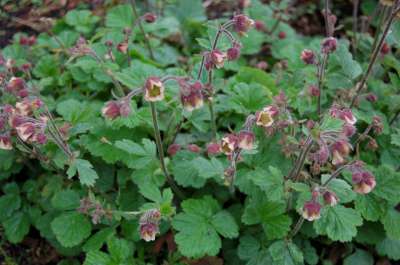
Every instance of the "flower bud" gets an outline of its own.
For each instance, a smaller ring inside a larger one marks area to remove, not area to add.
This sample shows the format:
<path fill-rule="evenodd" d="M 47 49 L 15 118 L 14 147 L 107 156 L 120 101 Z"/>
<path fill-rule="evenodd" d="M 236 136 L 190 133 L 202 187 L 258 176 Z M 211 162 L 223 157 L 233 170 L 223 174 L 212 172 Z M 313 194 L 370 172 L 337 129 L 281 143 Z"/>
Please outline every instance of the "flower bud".
<path fill-rule="evenodd" d="M 264 22 L 260 20 L 256 20 L 254 24 L 256 30 L 259 31 L 264 31 L 266 28 Z"/>
<path fill-rule="evenodd" d="M 121 116 L 123 117 L 127 117 L 131 114 L 132 110 L 131 105 L 130 98 L 123 98 L 119 103 L 119 111 Z"/>
<path fill-rule="evenodd" d="M 322 52 L 326 54 L 331 53 L 335 51 L 337 47 L 337 42 L 336 38 L 332 37 L 327 37 L 329 38 L 325 38 L 322 42 L 321 47 Z"/>
<path fill-rule="evenodd" d="M 102 116 L 106 118 L 112 120 L 120 116 L 121 115 L 120 111 L 120 107 L 118 103 L 119 102 L 112 100 L 114 101 L 108 101 L 102 109 Z"/>
<path fill-rule="evenodd" d="M 149 23 L 153 23 L 155 22 L 157 18 L 156 14 L 152 13 L 147 13 L 143 15 L 143 18 L 145 22 Z"/>
<path fill-rule="evenodd" d="M 0 134 L 0 149 L 5 150 L 12 150 L 13 148 L 10 135 L 6 134 L 2 134 L 1 136 Z"/>
<path fill-rule="evenodd" d="M 240 44 L 236 43 L 234 43 L 232 47 L 227 50 L 227 59 L 230 61 L 238 59 L 240 55 L 240 51 L 241 47 Z"/>
<path fill-rule="evenodd" d="M 104 46 L 111 47 L 113 46 L 113 41 L 111 40 L 106 40 L 104 44 L 106 45 Z"/>
<path fill-rule="evenodd" d="M 357 122 L 357 121 L 356 117 L 355 117 L 350 109 L 344 109 L 340 112 L 339 117 L 339 118 L 343 120 L 347 123 L 353 125 Z"/>
<path fill-rule="evenodd" d="M 354 135 L 357 129 L 356 128 L 354 125 L 347 123 L 346 122 L 343 126 L 342 131 L 343 135 L 347 137 L 350 137 Z"/>
<path fill-rule="evenodd" d="M 38 98 L 35 99 L 34 98 L 31 102 L 31 105 L 32 109 L 37 110 L 41 108 L 44 104 L 42 100 Z"/>
<path fill-rule="evenodd" d="M 321 205 L 317 202 L 313 200 L 306 202 L 305 203 L 303 207 L 302 214 L 303 218 L 309 221 L 313 221 L 319 219 L 320 217 Z"/>
<path fill-rule="evenodd" d="M 227 155 L 231 155 L 237 147 L 238 145 L 238 137 L 234 134 L 226 134 L 221 140 L 221 149 L 223 153 Z"/>
<path fill-rule="evenodd" d="M 286 37 L 286 33 L 283 31 L 282 31 L 278 33 L 278 38 L 281 39 L 285 39 Z"/>
<path fill-rule="evenodd" d="M 355 193 L 356 192 L 362 194 L 366 194 L 372 191 L 376 185 L 375 177 L 369 172 L 368 171 L 364 171 L 362 172 L 356 172 L 352 174 L 352 180 Z"/>
<path fill-rule="evenodd" d="M 332 206 L 335 206 L 338 202 L 339 199 L 338 198 L 334 192 L 329 191 L 325 191 L 323 194 L 323 197 L 325 204 Z"/>
<path fill-rule="evenodd" d="M 181 150 L 181 145 L 177 144 L 172 144 L 168 147 L 167 152 L 170 156 L 174 156 L 177 152 Z"/>
<path fill-rule="evenodd" d="M 385 55 L 389 53 L 391 49 L 389 45 L 385 42 L 384 42 L 380 51 L 381 54 L 384 55 Z"/>
<path fill-rule="evenodd" d="M 25 98 L 29 95 L 29 91 L 27 89 L 23 89 L 17 92 L 17 96 L 21 98 Z"/>
<path fill-rule="evenodd" d="M 256 125 L 261 126 L 266 128 L 272 126 L 272 125 L 274 122 L 274 121 L 273 117 L 278 114 L 278 110 L 274 107 L 273 106 L 270 106 L 266 107 L 261 111 L 256 112 Z"/>
<path fill-rule="evenodd" d="M 312 120 L 308 120 L 306 124 L 306 127 L 310 130 L 314 128 L 315 126 L 315 122 Z"/>
<path fill-rule="evenodd" d="M 314 153 L 312 157 L 316 164 L 321 165 L 325 165 L 323 164 L 327 163 L 329 156 L 329 150 L 327 145 L 325 144 L 320 144 L 320 147 L 316 153 Z"/>
<path fill-rule="evenodd" d="M 375 139 L 371 138 L 370 138 L 367 144 L 367 149 L 369 149 L 373 151 L 377 150 L 378 148 L 378 144 Z"/>
<path fill-rule="evenodd" d="M 126 41 L 122 41 L 124 42 L 119 42 L 121 43 L 117 44 L 117 50 L 124 54 L 127 54 L 128 48 L 128 43 Z"/>
<path fill-rule="evenodd" d="M 254 143 L 255 139 L 255 135 L 252 132 L 248 131 L 240 131 L 238 137 L 238 144 L 239 148 L 246 150 L 252 150 L 253 148 Z"/>
<path fill-rule="evenodd" d="M 216 155 L 220 153 L 221 153 L 221 148 L 220 144 L 216 143 L 209 143 L 207 146 L 207 153 L 210 157 L 212 155 Z"/>
<path fill-rule="evenodd" d="M 251 19 L 245 15 L 241 14 L 237 15 L 235 15 L 233 19 L 233 27 L 236 32 L 240 35 L 245 35 L 250 28 L 254 25 L 254 20 Z"/>
<path fill-rule="evenodd" d="M 375 134 L 380 135 L 383 131 L 384 126 L 380 117 L 378 116 L 374 116 L 372 122 L 373 129 Z"/>
<path fill-rule="evenodd" d="M 310 85 L 308 90 L 309 94 L 314 97 L 319 97 L 320 95 L 320 91 L 318 87 L 314 85 Z"/>
<path fill-rule="evenodd" d="M 140 237 L 147 242 L 152 241 L 154 241 L 157 234 L 159 234 L 159 224 L 161 219 L 161 215 L 160 211 L 156 209 L 146 211 L 140 218 L 139 223 L 139 229 Z"/>
<path fill-rule="evenodd" d="M 194 144 L 189 144 L 188 143 L 187 148 L 190 152 L 196 153 L 200 153 L 201 151 L 201 149 L 198 145 Z"/>
<path fill-rule="evenodd" d="M 159 77 L 149 77 L 146 81 L 144 87 L 145 92 L 144 99 L 147 101 L 153 102 L 160 101 L 164 99 L 164 91 L 165 89 L 163 84 Z"/>
<path fill-rule="evenodd" d="M 260 69 L 261 70 L 266 70 L 268 67 L 268 63 L 265 61 L 261 61 L 256 64 L 256 68 Z"/>
<path fill-rule="evenodd" d="M 366 95 L 366 100 L 367 100 L 372 103 L 376 102 L 378 99 L 377 95 L 373 93 L 370 93 Z"/>
<path fill-rule="evenodd" d="M 306 49 L 301 52 L 301 56 L 300 57 L 302 61 L 306 64 L 315 64 L 316 62 L 316 58 L 315 53 L 311 50 Z"/>

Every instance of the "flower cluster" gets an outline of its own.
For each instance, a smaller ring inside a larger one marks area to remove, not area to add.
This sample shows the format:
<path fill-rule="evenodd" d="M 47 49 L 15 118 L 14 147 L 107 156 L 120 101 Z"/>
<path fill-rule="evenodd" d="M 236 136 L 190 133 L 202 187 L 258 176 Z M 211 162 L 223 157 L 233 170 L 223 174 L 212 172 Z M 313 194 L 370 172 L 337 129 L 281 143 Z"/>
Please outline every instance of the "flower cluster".
<path fill-rule="evenodd" d="M 111 220 L 112 216 L 112 214 L 110 210 L 104 208 L 101 203 L 94 200 L 88 197 L 84 198 L 80 200 L 80 205 L 77 211 L 83 214 L 90 216 L 93 224 L 99 224 L 103 218 L 107 218 Z"/>
<path fill-rule="evenodd" d="M 369 171 L 364 168 L 365 164 L 361 161 L 357 161 L 348 167 L 349 170 L 352 174 L 352 181 L 355 193 L 356 192 L 362 194 L 366 194 L 372 191 L 376 185 L 376 181 L 374 175 Z"/>
<path fill-rule="evenodd" d="M 159 225 L 161 220 L 161 214 L 159 210 L 157 209 L 152 209 L 145 212 L 144 212 L 140 218 L 139 223 L 139 229 L 140 237 L 147 242 L 156 240 L 155 239 L 156 235 L 160 233 L 159 229 Z"/>
<path fill-rule="evenodd" d="M 324 187 L 316 187 L 312 192 L 312 197 L 310 201 L 306 201 L 303 206 L 302 210 L 302 214 L 303 218 L 309 221 L 313 221 L 319 219 L 322 206 L 320 202 L 321 198 L 325 205 L 333 207 L 337 204 L 339 200 L 336 194 L 328 189 Z"/>

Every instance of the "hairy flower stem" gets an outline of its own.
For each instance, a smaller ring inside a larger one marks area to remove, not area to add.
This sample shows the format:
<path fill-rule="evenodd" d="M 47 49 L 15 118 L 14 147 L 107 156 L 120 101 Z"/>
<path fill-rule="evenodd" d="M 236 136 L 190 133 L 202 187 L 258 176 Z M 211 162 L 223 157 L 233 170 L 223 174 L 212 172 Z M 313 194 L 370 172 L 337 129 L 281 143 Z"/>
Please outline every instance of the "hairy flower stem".
<path fill-rule="evenodd" d="M 385 28 L 377 46 L 373 52 L 370 61 L 368 65 L 367 71 L 366 71 L 357 87 L 356 93 L 353 97 L 350 106 L 350 108 L 352 108 L 356 102 L 358 97 L 367 81 L 371 73 L 373 66 L 374 65 L 382 47 L 391 27 L 396 16 L 396 14 L 399 10 L 399 0 L 396 0 L 396 1 L 392 9 L 389 19 L 386 24 Z"/>
<path fill-rule="evenodd" d="M 169 174 L 165 164 L 164 157 L 164 152 L 159 128 L 157 114 L 156 107 L 154 102 L 149 102 L 151 110 L 154 129 L 155 138 L 159 157 L 161 168 L 165 176 L 168 183 L 172 189 L 180 199 L 184 199 L 185 197 Z"/>
<path fill-rule="evenodd" d="M 150 42 L 146 33 L 144 30 L 140 17 L 137 11 L 135 0 L 130 0 L 130 1 L 134 15 L 138 22 L 138 26 L 141 32 L 144 37 L 145 41 L 145 45 L 146 45 L 149 52 L 150 58 L 153 60 L 155 60 L 155 57 L 153 51 L 151 47 Z"/>
<path fill-rule="evenodd" d="M 353 39 L 352 43 L 353 51 L 353 55 L 355 56 L 357 50 L 357 46 L 358 38 L 357 40 L 358 22 L 358 14 L 359 4 L 359 0 L 353 0 L 353 11 L 352 15 L 353 25 L 352 29 L 353 31 Z"/>
<path fill-rule="evenodd" d="M 317 107 L 318 119 L 320 122 L 322 113 L 321 101 L 323 86 L 323 82 L 326 68 L 326 64 L 328 59 L 328 53 L 324 53 L 321 64 L 319 66 L 317 71 L 318 73 L 318 87 L 319 93 L 317 101 Z"/>
<path fill-rule="evenodd" d="M 313 140 L 312 140 L 311 136 L 308 136 L 304 145 L 300 152 L 299 156 L 296 161 L 294 166 L 290 173 L 288 178 L 291 179 L 297 179 L 300 172 L 304 165 L 305 161 L 306 158 L 312 146 L 312 144 Z"/>
<path fill-rule="evenodd" d="M 395 114 L 391 120 L 389 122 L 389 126 L 393 125 L 395 121 L 396 121 L 399 116 L 400 118 L 400 108 Z"/>
<path fill-rule="evenodd" d="M 298 220 L 295 226 L 291 232 L 289 234 L 288 239 L 290 239 L 294 237 L 299 231 L 301 228 L 303 224 L 305 219 L 301 216 Z"/>

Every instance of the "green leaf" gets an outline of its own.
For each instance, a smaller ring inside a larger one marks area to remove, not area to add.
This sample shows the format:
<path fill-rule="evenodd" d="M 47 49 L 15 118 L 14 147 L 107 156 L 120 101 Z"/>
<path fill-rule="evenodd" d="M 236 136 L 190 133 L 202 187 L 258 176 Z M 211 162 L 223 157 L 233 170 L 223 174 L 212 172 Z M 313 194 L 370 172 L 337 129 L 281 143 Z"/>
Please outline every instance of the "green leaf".
<path fill-rule="evenodd" d="M 362 219 L 358 212 L 351 208 L 347 208 L 341 205 L 337 205 L 334 207 L 326 207 L 322 209 L 321 214 L 321 218 L 314 222 L 314 227 L 317 233 L 321 234 L 326 235 L 331 239 L 336 241 L 345 242 L 350 241 L 357 233 L 357 226 L 360 226 L 362 223 Z"/>
<path fill-rule="evenodd" d="M 376 221 L 380 219 L 384 214 L 386 209 L 386 205 L 387 203 L 382 199 L 371 193 L 368 194 L 358 195 L 355 201 L 355 209 L 359 212 L 360 212 L 364 219 L 371 221 Z"/>
<path fill-rule="evenodd" d="M 134 19 L 132 9 L 130 5 L 126 4 L 122 5 L 119 5 L 112 8 L 107 12 L 106 18 L 106 22 L 105 22 L 107 27 L 118 28 L 122 29 L 127 28 L 131 28 L 133 24 Z"/>
<path fill-rule="evenodd" d="M 68 25 L 72 26 L 79 32 L 86 33 L 90 33 L 94 25 L 100 18 L 96 16 L 95 16 L 88 10 L 72 10 L 67 13 L 65 17 L 65 20 Z"/>
<path fill-rule="evenodd" d="M 303 255 L 300 249 L 293 243 L 281 240 L 275 242 L 270 246 L 268 250 L 271 255 L 273 262 L 273 264 L 280 265 L 290 265 L 303 264 L 304 260 Z"/>
<path fill-rule="evenodd" d="M 89 186 L 93 186 L 95 183 L 96 179 L 98 179 L 98 176 L 92 165 L 89 161 L 81 159 L 75 159 L 69 168 L 67 172 L 68 177 L 71 178 L 76 175 L 77 171 L 78 172 L 80 183 L 83 185 Z"/>
<path fill-rule="evenodd" d="M 380 255 L 384 255 L 388 257 L 393 260 L 400 260 L 400 250 L 399 252 L 400 246 L 400 240 L 386 238 L 375 246 L 377 251 Z"/>
<path fill-rule="evenodd" d="M 132 256 L 134 251 L 132 243 L 124 239 L 115 237 L 110 237 L 107 242 L 107 244 L 108 250 L 114 260 L 118 261 L 120 263 Z"/>
<path fill-rule="evenodd" d="M 252 180 L 254 184 L 260 187 L 266 194 L 269 199 L 274 201 L 278 201 L 283 199 L 284 191 L 284 177 L 281 171 L 275 167 L 270 166 L 268 171 L 260 168 L 256 168 L 256 169 L 246 174 L 246 177 Z"/>
<path fill-rule="evenodd" d="M 240 243 L 238 249 L 238 255 L 240 259 L 245 260 L 247 261 L 246 265 L 268 265 L 273 264 L 271 256 L 268 252 L 267 249 L 262 248 L 260 242 L 254 237 L 249 235 L 245 235 L 240 238 Z"/>
<path fill-rule="evenodd" d="M 80 204 L 80 198 L 78 193 L 72 190 L 64 190 L 57 192 L 53 197 L 51 201 L 53 207 L 58 210 L 72 210 L 78 208 Z"/>
<path fill-rule="evenodd" d="M 262 224 L 264 230 L 268 239 L 284 238 L 290 229 L 291 222 L 291 218 L 285 214 L 286 210 L 286 206 L 284 202 L 270 201 L 264 199 L 256 198 L 251 198 L 245 209 L 244 213 L 242 217 L 242 221 L 247 225 Z"/>
<path fill-rule="evenodd" d="M 8 240 L 12 243 L 17 244 L 15 243 L 20 243 L 28 233 L 29 231 L 30 225 L 29 218 L 25 213 L 21 212 L 18 212 L 14 214 L 8 219 L 1 223 L 3 225 L 5 230 L 5 234 Z"/>
<path fill-rule="evenodd" d="M 334 118 L 330 116 L 328 116 L 324 118 L 323 122 L 320 127 L 320 129 L 326 131 L 330 131 L 341 132 L 343 127 L 344 121 Z"/>
<path fill-rule="evenodd" d="M 173 156 L 171 168 L 172 173 L 176 182 L 180 185 L 184 187 L 189 187 L 199 188 L 204 186 L 207 180 L 206 178 L 200 176 L 198 169 L 199 166 L 193 162 L 198 158 L 198 154 L 188 151 L 181 151 Z M 205 173 L 201 173 L 204 175 Z"/>
<path fill-rule="evenodd" d="M 400 174 L 388 166 L 382 166 L 373 171 L 376 179 L 376 186 L 374 190 L 373 189 L 373 194 L 390 202 L 395 203 L 400 203 Z"/>
<path fill-rule="evenodd" d="M 72 212 L 68 213 L 65 213 L 57 217 L 51 222 L 51 226 L 52 230 L 56 236 L 57 240 L 61 243 L 62 246 L 67 247 L 71 247 L 79 245 L 83 240 L 90 236 L 91 228 L 92 228 L 91 224 L 86 217 L 81 214 L 77 212 Z"/>
<path fill-rule="evenodd" d="M 196 157 L 192 162 L 194 166 L 197 170 L 199 174 L 199 176 L 206 179 L 214 177 L 221 178 L 223 178 L 224 171 L 224 167 L 223 165 L 217 158 L 213 157 L 209 160 L 203 157 Z"/>
<path fill-rule="evenodd" d="M 110 256 L 107 254 L 101 251 L 91 251 L 87 253 L 84 263 L 82 264 L 84 265 L 111 265 L 112 260 Z"/>
<path fill-rule="evenodd" d="M 238 236 L 238 228 L 233 218 L 228 212 L 218 210 L 220 209 L 217 201 L 207 195 L 201 199 L 190 199 L 182 202 L 183 212 L 175 216 L 172 223 L 173 227 L 179 232 L 175 235 L 175 240 L 178 245 L 179 251 L 186 257 L 200 258 L 206 255 L 213 256 L 217 255 L 221 247 L 221 240 L 218 233 L 225 237 L 232 238 Z"/>
<path fill-rule="evenodd" d="M 75 125 L 81 122 L 89 121 L 92 118 L 97 115 L 97 110 L 88 102 L 83 101 L 79 101 L 75 99 L 68 99 L 66 100 L 61 102 L 57 104 L 57 109 L 56 107 L 57 113 L 58 113 L 67 121 L 68 121 Z"/>
<path fill-rule="evenodd" d="M 399 213 L 396 209 L 390 208 L 386 213 L 386 214 L 381 220 L 388 237 L 394 239 L 400 240 L 400 211 Z"/>
<path fill-rule="evenodd" d="M 360 65 L 357 61 L 353 60 L 352 54 L 350 53 L 349 48 L 348 41 L 346 44 L 341 41 L 340 41 L 336 51 L 333 53 L 332 58 L 332 63 L 336 63 L 333 61 L 337 61 L 337 62 L 341 67 L 342 73 L 348 77 L 348 78 L 353 79 L 357 78 L 362 72 L 362 69 Z"/>
<path fill-rule="evenodd" d="M 21 199 L 19 195 L 14 193 L 9 193 L 11 194 L 7 194 L 0 197 L 0 222 L 4 221 L 6 219 L 11 216 L 14 211 L 18 210 L 21 206 Z"/>
<path fill-rule="evenodd" d="M 396 133 L 392 134 L 391 137 L 391 144 L 396 145 L 398 147 L 400 147 L 400 129 L 398 129 L 397 128 Z"/>
<path fill-rule="evenodd" d="M 360 265 L 372 265 L 374 264 L 374 260 L 371 254 L 364 250 L 360 249 L 356 249 L 355 253 L 349 256 L 344 259 L 343 265 L 351 265 L 355 264 Z"/>
<path fill-rule="evenodd" d="M 88 252 L 92 251 L 99 250 L 111 235 L 113 235 L 115 232 L 114 228 L 108 227 L 110 228 L 105 228 L 99 231 L 88 239 L 82 247 L 83 251 Z"/>
<path fill-rule="evenodd" d="M 132 161 L 131 166 L 138 169 L 146 167 L 148 165 L 156 159 L 156 144 L 148 139 L 142 139 L 142 146 L 132 141 L 127 139 L 123 139 L 115 142 L 115 146 L 133 156 L 131 157 Z"/>
<path fill-rule="evenodd" d="M 341 179 L 335 178 L 330 181 L 328 185 L 328 189 L 332 191 L 338 196 L 340 204 L 341 203 L 347 203 L 352 201 L 356 198 L 356 194 L 352 189 L 351 185 L 349 185 L 346 181 Z M 330 175 L 326 174 L 327 175 L 322 175 L 321 182 L 324 183 L 329 179 Z"/>
<path fill-rule="evenodd" d="M 269 91 L 275 94 L 278 92 L 275 81 L 275 78 L 271 75 L 267 73 L 266 72 L 256 68 L 246 67 L 241 67 L 237 76 L 237 81 L 249 84 L 253 83 L 257 83 L 263 86 Z"/>
<path fill-rule="evenodd" d="M 238 227 L 232 215 L 228 212 L 223 210 L 214 215 L 211 220 L 211 223 L 216 230 L 219 234 L 226 238 L 236 238 L 238 235 Z"/>

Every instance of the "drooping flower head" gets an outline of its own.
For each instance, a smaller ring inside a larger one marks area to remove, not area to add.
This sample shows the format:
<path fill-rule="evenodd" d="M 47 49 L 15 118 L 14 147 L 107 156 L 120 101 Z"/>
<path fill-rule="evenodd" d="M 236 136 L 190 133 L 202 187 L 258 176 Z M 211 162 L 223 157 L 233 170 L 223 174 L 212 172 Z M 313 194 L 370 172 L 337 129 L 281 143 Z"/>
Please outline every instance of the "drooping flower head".
<path fill-rule="evenodd" d="M 245 35 L 254 24 L 255 24 L 254 20 L 250 19 L 250 18 L 243 14 L 238 14 L 240 15 L 235 15 L 233 18 L 233 27 L 236 32 L 240 35 Z"/>
<path fill-rule="evenodd" d="M 267 106 L 261 111 L 256 112 L 256 125 L 261 126 L 266 128 L 272 126 L 274 122 L 274 115 L 275 117 L 278 113 L 278 109 L 276 107 L 272 106 Z"/>
<path fill-rule="evenodd" d="M 359 171 L 361 172 L 356 172 L 352 174 L 352 180 L 355 193 L 356 192 L 362 194 L 366 194 L 372 191 L 376 185 L 375 177 L 368 171 Z"/>
<path fill-rule="evenodd" d="M 144 87 L 144 97 L 146 101 L 154 102 L 163 100 L 164 98 L 164 92 L 165 88 L 163 83 L 160 78 L 156 77 L 152 76 L 154 77 L 149 77 L 146 81 Z"/>
<path fill-rule="evenodd" d="M 184 108 L 188 111 L 192 111 L 196 109 L 201 108 L 203 105 L 204 100 L 203 99 L 203 86 L 201 82 L 200 81 L 196 81 L 192 84 L 188 82 L 185 80 L 181 80 L 179 81 L 180 89 L 180 95 L 182 104 Z"/>
<path fill-rule="evenodd" d="M 310 64 L 309 65 L 317 63 L 316 62 L 316 58 L 315 54 L 312 50 L 306 49 L 305 49 L 301 52 L 301 56 L 300 57 L 302 61 L 306 64 Z"/>
<path fill-rule="evenodd" d="M 0 149 L 5 150 L 12 150 L 13 148 L 10 135 L 7 133 L 3 134 L 0 134 Z"/>
<path fill-rule="evenodd" d="M 313 221 L 319 219 L 320 217 L 321 206 L 318 202 L 314 200 L 310 200 L 310 201 L 305 202 L 302 210 L 302 214 L 303 218 L 309 221 Z"/>
<path fill-rule="evenodd" d="M 338 203 L 339 199 L 338 198 L 334 192 L 330 191 L 326 190 L 328 191 L 326 191 L 322 194 L 325 204 L 332 206 L 334 206 Z"/>
<path fill-rule="evenodd" d="M 326 54 L 327 54 L 331 53 L 335 51 L 337 47 L 337 42 L 336 38 L 332 37 L 328 37 L 323 40 L 321 46 L 321 51 Z"/>
<path fill-rule="evenodd" d="M 243 130 L 239 132 L 238 137 L 238 147 L 245 150 L 252 150 L 254 147 L 255 135 L 251 131 Z"/>
<path fill-rule="evenodd" d="M 237 147 L 238 145 L 238 137 L 234 134 L 226 134 L 221 140 L 221 149 L 223 153 L 227 155 L 231 155 Z"/>
<path fill-rule="evenodd" d="M 140 237 L 147 242 L 152 241 L 154 241 L 157 234 L 159 234 L 159 225 L 161 218 L 161 214 L 159 210 L 157 209 L 151 209 L 142 214 L 139 221 L 139 229 Z"/>

